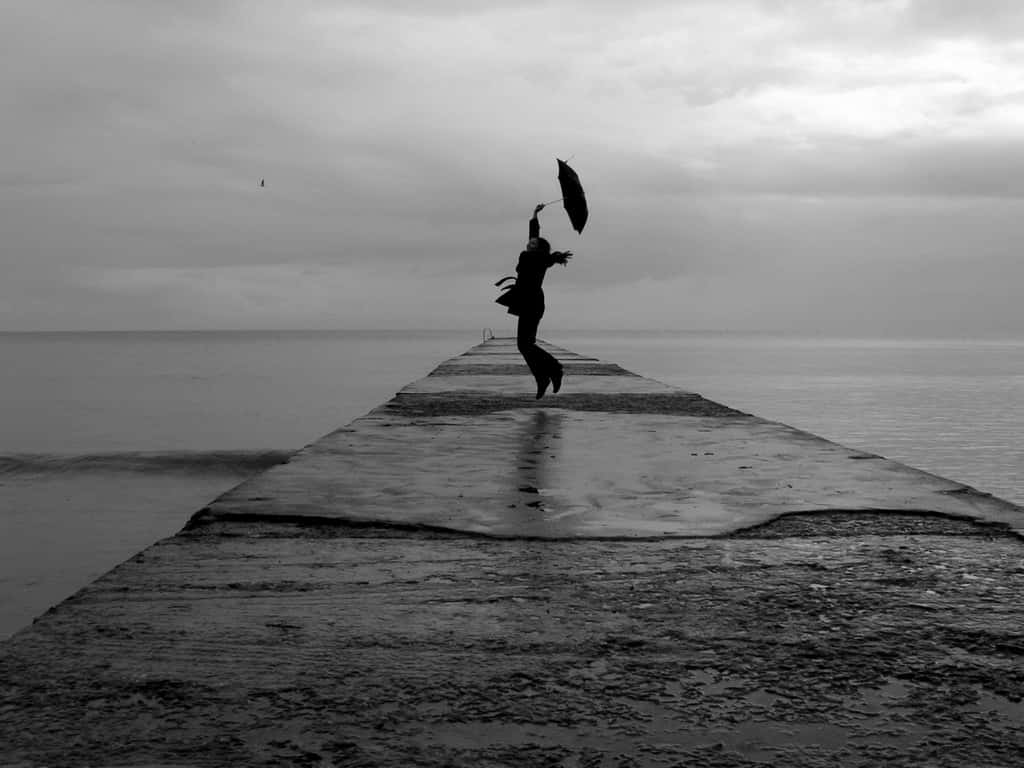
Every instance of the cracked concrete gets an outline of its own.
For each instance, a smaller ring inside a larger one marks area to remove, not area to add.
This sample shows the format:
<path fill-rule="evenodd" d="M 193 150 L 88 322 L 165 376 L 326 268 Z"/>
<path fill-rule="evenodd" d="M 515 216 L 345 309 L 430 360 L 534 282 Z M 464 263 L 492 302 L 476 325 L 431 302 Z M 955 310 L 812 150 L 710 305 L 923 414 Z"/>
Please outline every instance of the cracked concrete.
<path fill-rule="evenodd" d="M 536 403 L 509 340 L 493 340 L 446 364 L 384 405 L 212 503 L 183 532 L 144 551 L 58 606 L 0 647 L 0 765 L 607 766 L 1006 766 L 1018 764 L 1024 743 L 1024 613 L 1017 598 L 1024 586 L 1023 510 L 967 487 L 726 408 L 636 376 L 596 372 L 589 357 L 574 372 L 571 352 L 563 393 Z"/>

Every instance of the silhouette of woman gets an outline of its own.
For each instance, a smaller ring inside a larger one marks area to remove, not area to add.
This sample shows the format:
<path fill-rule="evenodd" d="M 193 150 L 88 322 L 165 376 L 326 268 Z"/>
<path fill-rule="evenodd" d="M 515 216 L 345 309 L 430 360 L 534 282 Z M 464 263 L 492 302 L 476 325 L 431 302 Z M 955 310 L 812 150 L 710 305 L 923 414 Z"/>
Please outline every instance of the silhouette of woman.
<path fill-rule="evenodd" d="M 572 255 L 572 251 L 552 252 L 549 242 L 540 236 L 540 227 L 537 215 L 546 205 L 538 204 L 529 223 L 529 239 L 526 249 L 520 253 L 516 269 L 517 275 L 516 286 L 519 315 L 517 327 L 517 346 L 537 383 L 537 400 L 543 397 L 549 385 L 553 385 L 551 390 L 557 394 L 562 384 L 563 369 L 558 360 L 539 346 L 536 339 L 539 324 L 545 309 L 544 295 L 542 285 L 547 269 L 556 263 L 565 266 Z"/>

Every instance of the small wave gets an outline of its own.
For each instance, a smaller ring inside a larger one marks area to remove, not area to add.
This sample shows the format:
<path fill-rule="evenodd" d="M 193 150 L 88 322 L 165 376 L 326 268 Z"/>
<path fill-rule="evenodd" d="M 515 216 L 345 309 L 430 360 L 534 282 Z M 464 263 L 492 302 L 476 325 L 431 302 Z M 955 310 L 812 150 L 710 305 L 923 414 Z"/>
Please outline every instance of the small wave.
<path fill-rule="evenodd" d="M 249 475 L 287 461 L 295 451 L 267 450 L 263 451 L 184 451 L 162 452 L 126 452 L 77 455 L 43 454 L 20 454 L 0 455 L 0 475 L 51 473 L 79 473 L 102 472 L 200 474 L 225 475 Z"/>

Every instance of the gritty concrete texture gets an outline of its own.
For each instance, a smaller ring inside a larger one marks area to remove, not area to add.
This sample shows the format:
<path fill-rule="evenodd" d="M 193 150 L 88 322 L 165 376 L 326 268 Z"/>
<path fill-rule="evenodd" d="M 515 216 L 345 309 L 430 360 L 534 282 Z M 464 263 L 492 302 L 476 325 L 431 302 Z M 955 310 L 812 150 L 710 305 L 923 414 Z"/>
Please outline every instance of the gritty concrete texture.
<path fill-rule="evenodd" d="M 443 377 L 464 384 L 448 390 L 417 381 L 391 402 L 210 504 L 183 532 L 144 551 L 58 606 L 0 647 L 0 765 L 325 766 L 1015 766 L 1024 750 L 1024 547 L 1020 509 L 961 486 L 649 383 L 622 393 L 589 390 L 590 381 L 640 377 L 569 372 L 563 393 L 536 403 L 529 380 L 509 374 L 515 360 L 507 340 L 494 340 L 449 363 Z M 446 393 L 450 408 L 419 409 L 409 402 Z M 483 398 L 503 407 L 473 411 L 471 401 Z M 490 389 L 483 356 L 499 367 Z M 636 403 L 654 394 L 658 410 L 647 412 Z M 609 409 L 591 408 L 596 393 Z"/>

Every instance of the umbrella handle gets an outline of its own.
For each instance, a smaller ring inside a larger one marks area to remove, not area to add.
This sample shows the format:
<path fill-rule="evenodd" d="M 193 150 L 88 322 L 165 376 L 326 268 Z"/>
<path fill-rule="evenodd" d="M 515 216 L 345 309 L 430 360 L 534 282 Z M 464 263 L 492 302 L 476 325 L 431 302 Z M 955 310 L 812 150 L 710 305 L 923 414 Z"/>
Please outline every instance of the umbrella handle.
<path fill-rule="evenodd" d="M 564 200 L 564 198 L 561 198 L 554 200 L 544 203 L 541 204 L 545 206 L 555 203 L 560 202 Z"/>

